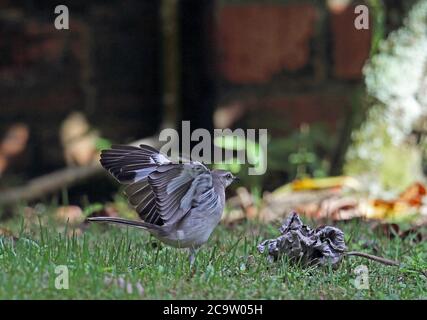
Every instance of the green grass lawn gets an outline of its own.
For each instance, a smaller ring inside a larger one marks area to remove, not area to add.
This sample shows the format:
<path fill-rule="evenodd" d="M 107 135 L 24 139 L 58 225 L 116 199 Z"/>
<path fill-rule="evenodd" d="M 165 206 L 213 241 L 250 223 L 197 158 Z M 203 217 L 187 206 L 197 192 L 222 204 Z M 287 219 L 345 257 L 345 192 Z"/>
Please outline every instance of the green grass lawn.
<path fill-rule="evenodd" d="M 103 225 L 91 225 L 79 236 L 65 236 L 70 230 L 59 232 L 55 228 L 48 226 L 24 232 L 14 242 L 9 238 L 0 236 L 0 299 L 208 299 L 427 299 L 426 277 L 419 270 L 427 270 L 427 242 L 412 244 L 410 240 L 390 239 L 373 234 L 364 222 L 357 222 L 337 225 L 345 231 L 348 248 L 363 251 L 402 261 L 404 266 L 400 268 L 383 266 L 359 257 L 347 257 L 337 270 L 305 268 L 293 265 L 284 259 L 272 264 L 266 261 L 266 257 L 258 253 L 255 246 L 263 239 L 278 236 L 277 226 L 260 226 L 252 221 L 230 228 L 219 226 L 208 243 L 198 252 L 195 270 L 189 270 L 187 251 L 164 246 L 142 231 Z M 369 272 L 369 290 L 359 290 L 354 287 L 355 269 L 362 264 L 367 265 Z M 55 288 L 55 267 L 59 265 L 67 265 L 69 272 L 69 290 Z M 142 295 L 136 284 L 144 291 Z M 112 281 L 108 278 L 121 280 Z"/>

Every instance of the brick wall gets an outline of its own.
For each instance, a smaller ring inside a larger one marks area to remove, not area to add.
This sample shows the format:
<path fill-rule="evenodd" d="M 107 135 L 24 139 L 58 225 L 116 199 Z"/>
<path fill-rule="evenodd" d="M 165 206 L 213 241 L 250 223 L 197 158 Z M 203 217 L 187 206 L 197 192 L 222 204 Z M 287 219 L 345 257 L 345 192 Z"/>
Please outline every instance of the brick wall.
<path fill-rule="evenodd" d="M 222 105 L 232 104 L 237 101 L 250 112 L 246 116 L 251 124 L 264 127 L 276 121 L 275 127 L 283 128 L 282 134 L 304 123 L 323 122 L 330 125 L 333 130 L 337 130 L 351 104 L 351 95 L 362 82 L 362 68 L 369 55 L 371 39 L 371 32 L 367 30 L 356 30 L 354 26 L 354 4 L 347 7 L 334 5 L 337 1 L 285 1 L 268 4 L 253 1 L 234 4 L 223 4 L 218 13 L 219 60 L 222 92 Z"/>
<path fill-rule="evenodd" d="M 30 125 L 31 139 L 27 153 L 16 162 L 19 168 L 33 169 L 34 174 L 64 165 L 58 138 L 59 125 L 68 113 L 74 110 L 83 110 L 105 136 L 116 141 L 124 142 L 154 133 L 160 123 L 162 94 L 160 80 L 161 44 L 158 1 L 117 0 L 111 1 L 60 1 L 71 9 L 70 31 L 57 31 L 53 26 L 55 1 L 0 0 L 0 133 L 12 122 L 21 121 Z M 246 111 L 244 125 L 271 128 L 273 133 L 283 134 L 305 122 L 324 122 L 337 131 L 350 106 L 352 93 L 362 82 L 361 69 L 370 51 L 370 31 L 357 31 L 353 25 L 354 15 L 352 6 L 345 8 L 327 5 L 328 1 L 253 1 L 236 2 L 232 1 L 217 1 L 217 32 L 216 37 L 218 52 L 219 104 L 224 106 L 238 102 Z"/>

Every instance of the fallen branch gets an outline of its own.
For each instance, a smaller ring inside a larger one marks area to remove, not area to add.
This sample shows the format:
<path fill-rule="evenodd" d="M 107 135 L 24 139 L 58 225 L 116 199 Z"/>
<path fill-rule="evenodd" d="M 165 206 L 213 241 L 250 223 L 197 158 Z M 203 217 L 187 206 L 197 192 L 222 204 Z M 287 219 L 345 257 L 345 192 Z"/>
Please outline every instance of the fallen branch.
<path fill-rule="evenodd" d="M 386 265 L 391 266 L 400 266 L 400 263 L 396 261 L 391 260 L 381 257 L 365 253 L 364 252 L 350 251 L 351 252 L 346 252 L 345 255 L 350 256 L 357 256 L 369 259 L 376 262 Z"/>
<path fill-rule="evenodd" d="M 68 167 L 31 180 L 25 185 L 10 189 L 6 189 L 0 193 L 0 206 L 9 205 L 24 201 L 30 201 L 35 200 L 47 195 L 85 180 L 102 172 L 102 166 L 97 162 L 96 162 L 86 166 L 76 167 Z M 158 136 L 154 136 L 136 141 L 130 144 L 137 146 L 141 144 L 145 144 L 158 148 L 161 146 L 157 137 Z"/>
<path fill-rule="evenodd" d="M 0 205 L 7 205 L 23 201 L 31 201 L 53 192 L 62 188 L 70 186 L 78 182 L 86 179 L 100 172 L 102 167 L 99 164 L 95 163 L 88 166 L 78 167 L 69 167 L 34 179 L 30 181 L 25 185 L 3 191 L 0 195 Z"/>

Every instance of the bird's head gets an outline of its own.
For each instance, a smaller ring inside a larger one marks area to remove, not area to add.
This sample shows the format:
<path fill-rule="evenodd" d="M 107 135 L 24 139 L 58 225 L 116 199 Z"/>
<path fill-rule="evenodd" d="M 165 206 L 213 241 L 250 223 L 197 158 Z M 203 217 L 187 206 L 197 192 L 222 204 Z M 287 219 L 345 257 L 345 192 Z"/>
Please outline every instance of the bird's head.
<path fill-rule="evenodd" d="M 228 187 L 231 183 L 239 179 L 237 178 L 239 177 L 234 176 L 231 172 L 223 170 L 214 170 L 213 173 L 222 184 L 223 184 L 224 188 Z"/>

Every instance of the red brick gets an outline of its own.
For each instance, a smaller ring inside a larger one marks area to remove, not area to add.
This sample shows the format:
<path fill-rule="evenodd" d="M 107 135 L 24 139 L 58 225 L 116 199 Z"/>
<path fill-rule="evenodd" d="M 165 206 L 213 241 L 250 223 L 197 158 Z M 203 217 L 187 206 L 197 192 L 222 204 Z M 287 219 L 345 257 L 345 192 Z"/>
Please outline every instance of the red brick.
<path fill-rule="evenodd" d="M 35 19 L 27 19 L 23 27 L 12 36 L 1 37 L 3 39 L 2 50 L 9 50 L 11 58 L 9 62 L 0 67 L 0 76 L 6 74 L 10 69 L 16 77 L 25 75 L 25 68 L 45 62 L 52 63 L 62 63 L 63 55 L 71 53 L 72 57 L 82 66 L 87 65 L 89 56 L 88 49 L 90 41 L 88 28 L 86 24 L 78 20 L 71 19 L 70 24 L 70 30 L 57 30 L 52 23 Z"/>
<path fill-rule="evenodd" d="M 20 53 L 23 57 L 18 56 L 14 54 L 15 60 L 22 58 L 23 62 L 32 64 L 37 63 L 43 61 L 47 61 L 55 63 L 61 59 L 64 53 L 65 47 L 65 39 L 57 36 L 51 36 L 53 37 L 32 38 L 30 41 L 23 49 L 19 48 Z"/>
<path fill-rule="evenodd" d="M 228 81 L 241 84 L 260 83 L 267 81 L 274 75 L 283 70 L 294 71 L 306 66 L 310 57 L 310 41 L 313 36 L 317 14 L 316 8 L 309 4 L 268 5 L 248 4 L 250 5 L 227 5 L 221 8 L 218 27 L 221 58 L 221 69 L 223 77 Z"/>
<path fill-rule="evenodd" d="M 53 22 L 50 23 L 46 22 L 42 22 L 36 19 L 31 18 L 26 21 L 24 29 L 25 34 L 31 37 L 32 36 L 49 36 L 53 35 L 57 31 L 54 26 Z"/>
<path fill-rule="evenodd" d="M 41 49 L 42 54 L 44 59 L 48 61 L 59 61 L 63 55 L 64 53 L 66 41 L 63 37 L 52 37 L 46 39 L 40 43 Z"/>
<path fill-rule="evenodd" d="M 357 16 L 354 12 L 354 7 L 353 5 L 341 8 L 332 7 L 330 12 L 331 16 L 331 26 L 333 46 L 333 57 L 334 63 L 333 72 L 336 77 L 342 79 L 351 80 L 360 79 L 362 76 L 362 69 L 369 55 L 371 44 L 371 30 L 359 30 L 355 28 L 354 21 Z"/>
<path fill-rule="evenodd" d="M 323 123 L 332 130 L 338 129 L 340 121 L 344 119 L 346 113 L 350 107 L 350 102 L 348 96 L 344 93 L 337 93 L 333 92 L 327 93 L 322 93 L 316 92 L 314 93 L 304 93 L 286 96 L 276 97 L 272 97 L 250 102 L 250 117 L 252 122 L 257 121 L 251 125 L 257 125 L 261 127 L 270 126 L 271 127 L 270 133 L 281 135 L 286 134 L 289 130 L 299 128 L 302 123 L 314 124 Z M 282 123 L 282 126 L 271 126 L 272 118 L 274 122 Z"/>
<path fill-rule="evenodd" d="M 58 117 L 63 117 L 65 112 L 67 112 L 80 105 L 82 99 L 80 89 L 76 87 L 66 85 L 47 91 L 46 90 L 39 94 L 32 94 L 20 95 L 16 94 L 12 95 L 2 95 L 0 98 L 1 111 L 10 115 L 22 115 L 26 116 L 30 115 L 37 116 L 49 116 L 53 118 Z"/>
<path fill-rule="evenodd" d="M 33 19 L 27 19 L 21 33 L 18 33 L 10 44 L 10 48 L 13 58 L 12 64 L 32 64 L 44 61 L 55 62 L 61 59 L 65 49 L 66 42 L 66 38 L 54 28 L 53 23 L 43 22 Z"/>

